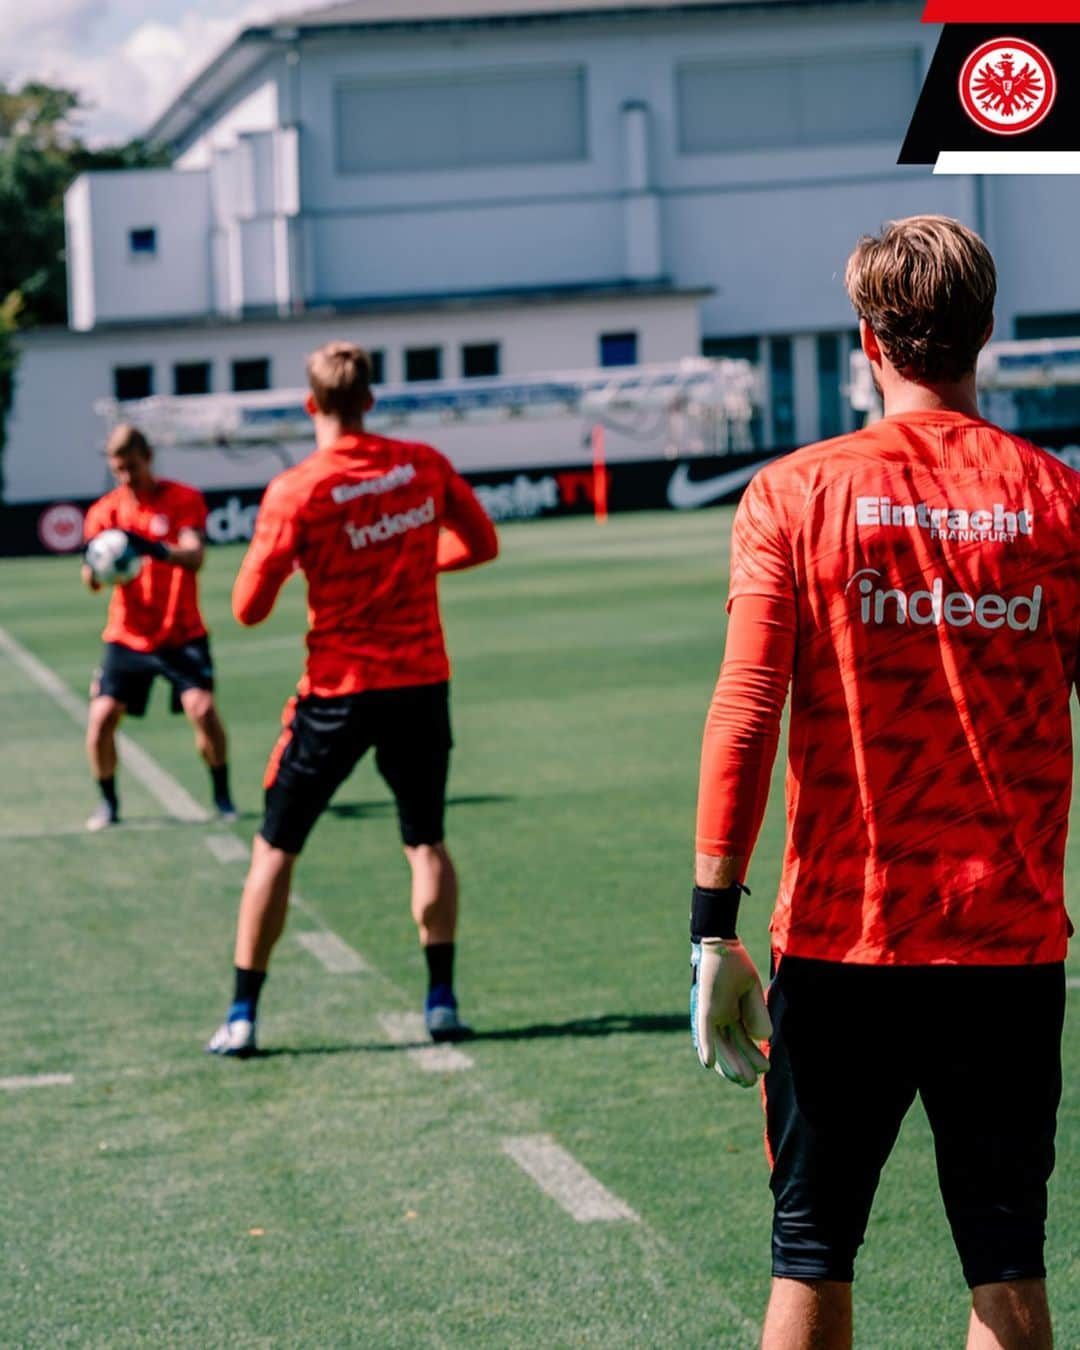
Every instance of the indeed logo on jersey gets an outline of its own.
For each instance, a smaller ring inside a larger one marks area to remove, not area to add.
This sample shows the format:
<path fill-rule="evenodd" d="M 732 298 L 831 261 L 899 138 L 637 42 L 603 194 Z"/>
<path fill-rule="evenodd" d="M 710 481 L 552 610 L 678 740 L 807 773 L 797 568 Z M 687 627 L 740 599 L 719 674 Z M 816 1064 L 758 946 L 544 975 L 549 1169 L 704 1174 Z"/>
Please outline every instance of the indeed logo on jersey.
<path fill-rule="evenodd" d="M 411 464 L 403 464 L 395 467 L 383 475 L 354 482 L 338 484 L 331 491 L 331 497 L 335 503 L 342 504 L 363 495 L 382 493 L 410 483 L 416 477 L 416 468 Z"/>
<path fill-rule="evenodd" d="M 384 542 L 394 537 L 434 522 L 436 514 L 434 498 L 430 496 L 421 506 L 402 512 L 393 514 L 385 513 L 377 522 L 361 526 L 347 521 L 344 526 L 353 550 L 364 548 L 371 544 Z"/>
<path fill-rule="evenodd" d="M 1008 598 L 992 592 L 976 596 L 963 591 L 944 592 L 944 582 L 939 578 L 933 579 L 928 589 L 915 590 L 909 593 L 895 588 L 884 588 L 874 579 L 882 577 L 878 569 L 863 569 L 854 574 L 844 588 L 846 594 L 855 586 L 859 596 L 859 616 L 864 625 L 900 624 L 932 625 L 962 628 L 972 625 L 991 630 L 1006 626 L 1015 631 L 1035 631 L 1039 623 L 1043 593 L 1041 585 L 1036 585 L 1029 596 L 1019 595 Z"/>
<path fill-rule="evenodd" d="M 861 496 L 856 498 L 856 524 L 861 527 L 892 528 L 920 528 L 928 531 L 931 537 L 950 541 L 1011 542 L 1020 534 L 1032 535 L 1033 513 L 1025 509 L 1009 510 L 1001 503 L 994 503 L 988 508 L 967 509 L 948 506 L 931 506 L 928 502 L 898 503 L 886 496 Z"/>

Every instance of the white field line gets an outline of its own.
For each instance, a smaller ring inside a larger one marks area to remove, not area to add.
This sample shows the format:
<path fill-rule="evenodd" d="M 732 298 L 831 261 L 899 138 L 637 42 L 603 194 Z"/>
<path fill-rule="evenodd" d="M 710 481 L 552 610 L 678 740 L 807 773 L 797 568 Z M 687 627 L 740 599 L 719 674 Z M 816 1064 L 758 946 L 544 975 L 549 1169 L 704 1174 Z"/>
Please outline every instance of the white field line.
<path fill-rule="evenodd" d="M 35 1075 L 12 1076 L 0 1078 L 0 1090 L 13 1091 L 42 1087 L 59 1086 L 68 1086 L 74 1084 L 74 1077 L 69 1073 L 46 1073 Z"/>
<path fill-rule="evenodd" d="M 1068 989 L 1080 989 L 1080 976 L 1071 976 L 1067 978 L 1066 984 Z"/>
<path fill-rule="evenodd" d="M 607 1189 L 549 1135 L 543 1134 L 503 1139 L 502 1150 L 535 1181 L 540 1188 L 579 1223 L 627 1220 L 637 1222 L 639 1217 L 629 1206 Z"/>
<path fill-rule="evenodd" d="M 371 973 L 371 967 L 357 952 L 334 933 L 321 931 L 309 931 L 298 935 L 297 940 L 330 974 Z"/>
<path fill-rule="evenodd" d="M 247 861 L 250 856 L 250 849 L 242 841 L 232 834 L 221 833 L 206 835 L 204 841 L 206 846 L 218 861 L 223 864 L 234 862 Z"/>
<path fill-rule="evenodd" d="M 421 1013 L 381 1013 L 379 1020 L 388 1038 L 395 1044 L 412 1047 L 406 1050 L 407 1057 L 422 1071 L 435 1073 L 464 1071 L 474 1067 L 474 1062 L 469 1056 L 452 1044 L 425 1044 L 429 1039 Z"/>
<path fill-rule="evenodd" d="M 168 812 L 182 820 L 206 821 L 210 814 L 198 806 L 182 786 L 144 752 L 123 737 L 119 737 L 132 771 L 141 778 L 141 769 L 150 769 L 142 783 Z M 0 627 L 0 651 L 6 652 L 44 692 L 48 693 L 80 726 L 85 725 L 86 710 L 84 702 L 74 694 L 60 678 Z M 473 1060 L 452 1045 L 428 1046 L 420 1045 L 406 1053 L 425 1070 L 431 1065 L 441 1071 L 448 1067 L 446 1060 L 461 1060 L 454 1067 L 473 1067 Z M 419 1033 L 424 1021 L 419 1014 L 394 1014 L 382 1019 L 385 1030 L 397 1044 L 409 1044 L 426 1039 L 426 1031 Z M 667 1261 L 677 1264 L 685 1263 L 686 1254 L 644 1222 L 638 1222 L 633 1230 L 641 1234 L 643 1251 L 659 1251 Z M 709 1296 L 716 1305 L 723 1308 L 745 1335 L 748 1344 L 756 1344 L 761 1331 L 721 1290 L 711 1290 Z M 71 1085 L 73 1075 L 57 1074 L 25 1078 L 0 1079 L 0 1090 L 15 1084 L 17 1088 L 50 1085 Z M 290 901 L 322 931 L 344 943 L 310 904 L 293 894 Z M 509 1145 L 521 1144 L 522 1139 L 547 1139 L 547 1136 L 527 1136 L 505 1141 L 504 1147 L 511 1157 Z M 614 1195 L 611 1200 L 628 1211 L 623 1217 L 638 1217 Z M 396 993 L 402 993 L 387 977 L 378 975 Z M 579 1166 L 570 1154 L 565 1154 L 575 1168 Z M 524 1170 L 529 1171 L 519 1159 L 514 1158 Z M 431 1059 L 437 1053 L 443 1063 Z M 371 974 L 380 974 L 372 966 Z"/>
<path fill-rule="evenodd" d="M 191 795 L 147 753 L 123 733 L 117 735 L 117 743 L 125 766 L 143 785 L 165 810 L 177 819 L 192 822 L 204 822 L 210 818 L 209 812 L 197 803 Z M 74 693 L 60 677 L 0 627 L 0 649 L 80 727 L 86 727 L 87 702 Z"/>

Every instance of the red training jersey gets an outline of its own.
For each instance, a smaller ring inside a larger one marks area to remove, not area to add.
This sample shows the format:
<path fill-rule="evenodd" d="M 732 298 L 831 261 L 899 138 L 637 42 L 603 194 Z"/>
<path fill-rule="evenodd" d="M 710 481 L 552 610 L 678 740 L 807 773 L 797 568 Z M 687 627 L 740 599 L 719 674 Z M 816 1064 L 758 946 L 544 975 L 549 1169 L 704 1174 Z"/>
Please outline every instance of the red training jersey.
<path fill-rule="evenodd" d="M 1024 964 L 1063 960 L 1069 928 L 1063 897 L 1063 865 L 1073 765 L 1069 706 L 1080 651 L 1080 476 L 1052 455 L 980 419 L 947 410 L 889 416 L 868 429 L 787 455 L 757 473 L 738 509 L 733 530 L 728 644 L 704 739 L 697 849 L 713 856 L 748 857 L 759 829 L 787 684 L 792 686 L 786 799 L 788 830 L 780 889 L 771 928 L 776 953 L 869 964 Z"/>
<path fill-rule="evenodd" d="M 145 557 L 138 577 L 126 584 L 113 587 L 103 640 L 118 643 L 137 651 L 148 652 L 162 646 L 179 646 L 207 634 L 199 609 L 197 574 L 175 565 Z M 204 533 L 208 509 L 201 493 L 193 487 L 167 480 L 158 480 L 148 492 L 137 494 L 128 486 L 119 486 L 89 507 L 84 524 L 84 536 L 87 541 L 110 527 L 130 530 L 165 544 L 178 544 L 181 531 L 189 529 Z"/>
<path fill-rule="evenodd" d="M 299 694 L 330 697 L 370 690 L 441 682 L 449 678 L 449 665 L 438 607 L 437 573 L 487 562 L 499 551 L 494 527 L 473 492 L 444 456 L 427 445 L 350 433 L 271 480 L 261 503 L 253 539 L 234 585 L 233 608 L 239 623 L 256 624 L 268 615 L 282 585 L 297 567 L 306 575 L 308 590 L 308 664 L 298 687 Z"/>

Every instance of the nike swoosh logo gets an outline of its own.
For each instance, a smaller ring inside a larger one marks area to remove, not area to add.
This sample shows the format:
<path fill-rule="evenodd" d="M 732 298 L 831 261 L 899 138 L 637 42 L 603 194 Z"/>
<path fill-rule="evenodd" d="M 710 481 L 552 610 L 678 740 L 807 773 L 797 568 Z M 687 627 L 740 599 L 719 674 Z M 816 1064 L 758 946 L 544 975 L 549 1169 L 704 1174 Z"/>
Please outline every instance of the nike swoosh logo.
<path fill-rule="evenodd" d="M 745 486 L 751 479 L 773 457 L 706 480 L 692 481 L 689 474 L 689 468 L 684 464 L 677 467 L 668 484 L 667 495 L 670 506 L 677 510 L 691 510 L 708 504 Z"/>

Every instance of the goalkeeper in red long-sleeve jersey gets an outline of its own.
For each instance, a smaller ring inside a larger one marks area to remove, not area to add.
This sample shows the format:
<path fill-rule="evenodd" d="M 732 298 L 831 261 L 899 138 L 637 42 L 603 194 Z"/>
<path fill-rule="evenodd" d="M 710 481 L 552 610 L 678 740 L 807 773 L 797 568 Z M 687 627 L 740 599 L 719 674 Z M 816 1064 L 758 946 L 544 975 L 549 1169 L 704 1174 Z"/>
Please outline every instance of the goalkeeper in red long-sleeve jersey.
<path fill-rule="evenodd" d="M 424 1014 L 428 1033 L 437 1041 L 459 1040 L 470 1033 L 458 1013 L 452 978 L 458 899 L 456 873 L 444 841 L 443 817 L 450 748 L 449 667 L 438 607 L 437 573 L 476 566 L 497 557 L 496 530 L 470 488 L 445 457 L 429 446 L 384 438 L 364 431 L 364 417 L 373 405 L 370 357 L 358 346 L 337 341 L 318 350 L 308 359 L 309 399 L 317 449 L 308 459 L 274 478 L 265 492 L 252 542 L 235 583 L 232 608 L 240 624 L 254 625 L 267 618 L 281 588 L 295 569 L 304 572 L 308 588 L 308 659 L 297 693 L 285 706 L 282 730 L 265 775 L 265 811 L 240 904 L 236 937 L 234 995 L 226 1020 L 206 1046 L 210 1053 L 241 1057 L 254 1053 L 257 1004 L 272 949 L 284 928 L 295 860 L 332 795 L 370 748 L 396 800 L 401 836 L 412 876 L 412 909 L 430 973 Z"/>

